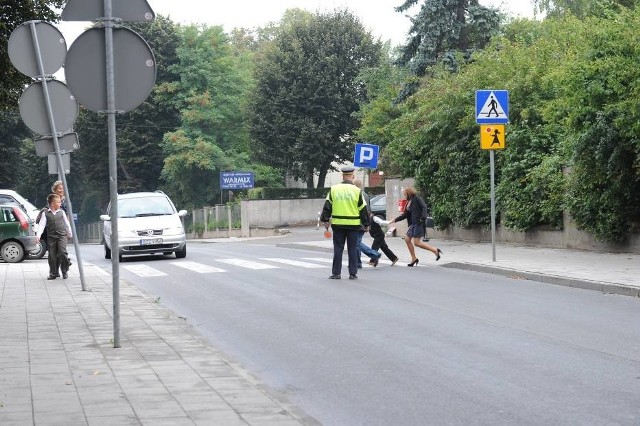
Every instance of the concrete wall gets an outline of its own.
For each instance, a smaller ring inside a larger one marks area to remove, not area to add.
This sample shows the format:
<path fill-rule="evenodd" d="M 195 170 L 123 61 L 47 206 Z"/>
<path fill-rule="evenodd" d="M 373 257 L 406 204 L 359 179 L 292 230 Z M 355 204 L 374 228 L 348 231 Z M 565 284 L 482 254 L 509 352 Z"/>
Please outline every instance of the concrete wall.
<path fill-rule="evenodd" d="M 324 204 L 324 199 L 298 199 L 294 200 L 246 200 L 241 202 L 241 210 L 242 236 L 248 237 L 251 236 L 251 229 L 264 228 L 279 228 L 289 226 L 294 226 L 316 224 L 320 213 Z"/>

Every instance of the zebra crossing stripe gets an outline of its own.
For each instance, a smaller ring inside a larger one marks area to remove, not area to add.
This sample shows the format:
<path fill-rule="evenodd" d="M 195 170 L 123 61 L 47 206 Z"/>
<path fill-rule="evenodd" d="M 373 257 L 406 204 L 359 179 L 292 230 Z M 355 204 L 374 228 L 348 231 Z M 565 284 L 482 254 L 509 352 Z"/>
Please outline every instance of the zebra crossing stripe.
<path fill-rule="evenodd" d="M 275 269 L 279 268 L 278 266 L 270 265 L 262 263 L 254 262 L 246 260 L 234 258 L 229 259 L 216 259 L 216 261 L 232 265 L 256 270 L 263 269 Z"/>
<path fill-rule="evenodd" d="M 226 272 L 226 270 L 194 262 L 186 261 L 179 262 L 171 262 L 171 264 L 179 267 L 184 268 L 197 273 L 207 273 L 222 272 Z"/>
<path fill-rule="evenodd" d="M 309 260 L 327 263 L 331 264 L 332 263 L 332 259 L 322 258 L 315 258 L 305 257 L 304 260 Z M 363 268 L 368 268 L 373 266 L 368 264 L 368 259 L 365 255 L 363 258 Z M 342 263 L 343 266 L 348 266 L 348 261 L 343 260 Z M 386 261 L 380 260 L 380 263 L 386 263 L 390 264 L 391 262 L 390 261 Z"/>
<path fill-rule="evenodd" d="M 163 272 L 145 265 L 122 265 L 123 268 L 141 277 L 150 277 L 167 276 L 167 274 Z"/>
<path fill-rule="evenodd" d="M 280 263 L 286 264 L 288 265 L 297 266 L 305 268 L 326 268 L 326 265 L 320 265 L 315 263 L 303 262 L 295 260 L 290 259 L 278 258 L 260 258 L 263 260 Z"/>

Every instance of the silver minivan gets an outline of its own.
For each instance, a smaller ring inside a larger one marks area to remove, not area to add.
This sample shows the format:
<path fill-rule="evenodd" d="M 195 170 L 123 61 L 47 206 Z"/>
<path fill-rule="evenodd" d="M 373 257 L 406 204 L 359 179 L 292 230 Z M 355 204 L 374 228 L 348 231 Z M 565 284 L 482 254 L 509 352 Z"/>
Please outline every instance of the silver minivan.
<path fill-rule="evenodd" d="M 186 258 L 186 235 L 181 218 L 187 215 L 187 210 L 177 211 L 173 203 L 167 195 L 160 191 L 155 192 L 141 192 L 118 195 L 118 244 L 117 253 L 121 260 L 123 255 L 162 254 L 168 255 L 175 253 L 176 258 Z M 103 222 L 103 239 L 105 258 L 110 259 L 112 255 L 111 238 L 111 219 L 110 214 L 111 206 L 109 205 L 106 216 L 101 214 L 100 218 Z"/>

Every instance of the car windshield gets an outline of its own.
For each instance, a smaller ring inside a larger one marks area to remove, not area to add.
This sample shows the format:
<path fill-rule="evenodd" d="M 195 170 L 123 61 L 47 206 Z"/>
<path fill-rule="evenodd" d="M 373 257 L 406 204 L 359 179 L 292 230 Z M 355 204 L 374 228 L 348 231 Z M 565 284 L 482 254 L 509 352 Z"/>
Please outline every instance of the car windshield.
<path fill-rule="evenodd" d="M 374 197 L 371 200 L 371 205 L 380 206 L 386 206 L 386 199 L 385 195 L 382 195 Z"/>
<path fill-rule="evenodd" d="M 127 198 L 118 200 L 118 218 L 126 218 L 150 216 L 170 215 L 174 213 L 174 209 L 166 197 L 141 197 L 137 198 Z"/>

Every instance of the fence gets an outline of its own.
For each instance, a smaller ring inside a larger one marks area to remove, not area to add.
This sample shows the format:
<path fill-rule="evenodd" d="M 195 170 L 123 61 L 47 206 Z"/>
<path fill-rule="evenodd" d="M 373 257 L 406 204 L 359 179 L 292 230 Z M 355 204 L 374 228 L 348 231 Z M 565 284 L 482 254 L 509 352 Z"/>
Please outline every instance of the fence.
<path fill-rule="evenodd" d="M 185 230 L 188 234 L 191 233 L 201 238 L 204 234 L 209 234 L 213 232 L 217 234 L 225 233 L 228 237 L 231 235 L 233 230 L 241 230 L 241 206 L 237 204 L 223 205 L 209 206 L 199 209 L 194 209 L 185 219 Z"/>
<path fill-rule="evenodd" d="M 78 234 L 78 241 L 85 243 L 101 243 L 103 238 L 102 227 L 102 222 L 96 222 L 98 223 L 93 223 L 76 226 L 76 230 Z"/>

